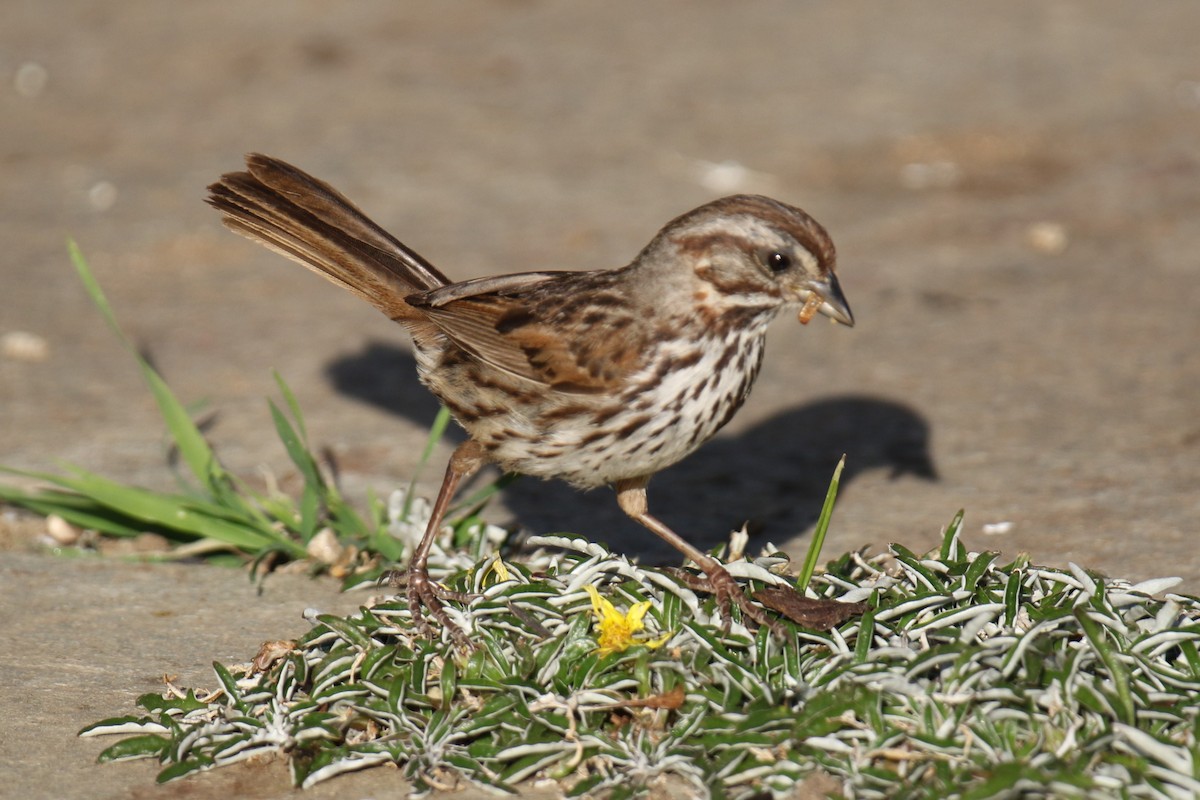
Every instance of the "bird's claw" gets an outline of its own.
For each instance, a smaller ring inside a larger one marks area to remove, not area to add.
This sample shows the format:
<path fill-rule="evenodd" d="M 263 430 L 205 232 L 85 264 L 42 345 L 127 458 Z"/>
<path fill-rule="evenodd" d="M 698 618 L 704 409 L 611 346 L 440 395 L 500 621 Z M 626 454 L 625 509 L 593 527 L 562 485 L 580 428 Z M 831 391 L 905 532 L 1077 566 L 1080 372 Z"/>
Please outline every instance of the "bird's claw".
<path fill-rule="evenodd" d="M 468 651 L 477 649 L 465 630 L 451 618 L 445 606 L 445 602 L 467 603 L 477 595 L 453 591 L 432 580 L 426 569 L 411 567 L 407 570 L 392 572 L 389 576 L 389 583 L 392 587 L 404 590 L 414 627 L 423 635 L 434 638 L 440 633 L 426 616 L 426 612 L 450 634 L 454 642 L 460 648 Z"/>
<path fill-rule="evenodd" d="M 681 569 L 669 570 L 673 575 L 691 589 L 713 594 L 721 617 L 723 628 L 728 631 L 732 622 L 732 607 L 735 603 L 740 609 L 744 617 L 748 618 L 758 625 L 768 628 L 773 634 L 782 638 L 787 635 L 787 628 L 747 596 L 733 576 L 721 566 L 702 577 Z"/>

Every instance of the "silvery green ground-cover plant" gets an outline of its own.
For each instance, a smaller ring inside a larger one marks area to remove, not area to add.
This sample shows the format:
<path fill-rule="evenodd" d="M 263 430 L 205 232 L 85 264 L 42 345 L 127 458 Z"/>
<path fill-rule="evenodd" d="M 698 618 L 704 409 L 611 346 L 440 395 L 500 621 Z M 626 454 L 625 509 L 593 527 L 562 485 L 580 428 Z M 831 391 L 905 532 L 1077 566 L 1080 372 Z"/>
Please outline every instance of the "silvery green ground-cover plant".
<path fill-rule="evenodd" d="M 816 769 L 840 779 L 845 797 L 1192 797 L 1200 793 L 1195 767 L 1200 665 L 1200 601 L 1176 595 L 1152 599 L 1174 581 L 1128 582 L 1102 579 L 1078 568 L 1048 569 L 968 551 L 960 539 L 961 516 L 948 529 L 940 551 L 920 558 L 896 544 L 883 556 L 845 555 L 813 580 L 817 596 L 869 602 L 869 612 L 825 633 L 795 629 L 785 640 L 735 627 L 724 632 L 708 603 L 662 571 L 638 566 L 580 538 L 538 537 L 527 543 L 537 549 L 516 559 L 500 558 L 501 532 L 475 523 L 466 548 L 446 546 L 433 559 L 446 585 L 482 595 L 460 613 L 481 647 L 471 654 L 413 633 L 404 601 L 382 600 L 345 619 L 314 614 L 312 632 L 297 642 L 275 643 L 255 665 L 215 665 L 218 690 L 204 697 L 177 689 L 140 699 L 145 714 L 100 722 L 83 732 L 132 734 L 103 753 L 102 760 L 154 756 L 164 764 L 161 780 L 267 753 L 287 755 L 296 784 L 306 787 L 349 770 L 393 762 L 420 788 L 448 787 L 464 780 L 506 791 L 537 779 L 556 781 L 567 795 L 628 796 L 668 778 L 690 785 L 697 796 L 784 795 Z M 599 621 L 586 587 L 595 585 L 617 610 L 648 602 L 645 642 L 632 637 L 623 651 L 598 652 Z M 772 584 L 785 560 L 772 553 L 729 565 L 741 578 Z"/>

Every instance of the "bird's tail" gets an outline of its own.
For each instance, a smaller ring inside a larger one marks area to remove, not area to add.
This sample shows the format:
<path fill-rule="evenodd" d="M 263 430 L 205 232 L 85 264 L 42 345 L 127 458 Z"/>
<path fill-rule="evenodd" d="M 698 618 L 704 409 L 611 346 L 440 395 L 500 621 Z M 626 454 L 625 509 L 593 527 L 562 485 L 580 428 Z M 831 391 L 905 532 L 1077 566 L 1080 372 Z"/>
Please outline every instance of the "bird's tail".
<path fill-rule="evenodd" d="M 288 257 L 368 301 L 395 320 L 416 319 L 422 316 L 405 302 L 407 295 L 449 284 L 449 280 L 424 259 L 383 230 L 331 186 L 282 161 L 255 153 L 246 157 L 247 171 L 226 174 L 209 187 L 208 203 L 222 212 L 225 226 Z"/>

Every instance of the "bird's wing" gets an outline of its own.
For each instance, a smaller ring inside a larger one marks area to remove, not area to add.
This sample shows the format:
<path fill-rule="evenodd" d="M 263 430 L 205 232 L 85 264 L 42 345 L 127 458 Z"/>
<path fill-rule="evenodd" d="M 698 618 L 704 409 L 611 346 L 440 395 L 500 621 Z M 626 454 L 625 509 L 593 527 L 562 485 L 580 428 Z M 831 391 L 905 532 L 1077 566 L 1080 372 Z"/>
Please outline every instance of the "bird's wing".
<path fill-rule="evenodd" d="M 616 319 L 611 311 L 602 320 L 587 316 L 586 303 L 578 301 L 588 284 L 588 273 L 556 272 L 536 272 L 484 278 L 455 284 L 412 295 L 406 301 L 427 313 L 428 318 L 454 343 L 484 363 L 543 388 L 572 393 L 597 393 L 611 389 L 642 364 L 642 348 L 632 335 L 637 326 L 626 323 L 614 325 Z"/>

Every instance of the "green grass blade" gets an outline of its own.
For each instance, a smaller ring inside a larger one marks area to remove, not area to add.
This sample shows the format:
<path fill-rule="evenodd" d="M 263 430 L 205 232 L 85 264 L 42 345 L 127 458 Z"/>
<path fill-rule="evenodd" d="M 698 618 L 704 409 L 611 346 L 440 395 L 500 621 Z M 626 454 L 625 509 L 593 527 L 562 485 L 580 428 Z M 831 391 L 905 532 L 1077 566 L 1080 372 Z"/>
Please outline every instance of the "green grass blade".
<path fill-rule="evenodd" d="M 419 463 L 418 470 L 425 465 L 429 460 L 437 443 L 441 440 L 452 418 L 448 408 L 442 405 L 431 427 Z"/>
<path fill-rule="evenodd" d="M 149 386 L 162 416 L 183 460 L 201 484 L 207 487 L 220 478 L 221 471 L 211 449 L 185 407 L 178 400 L 162 378 L 142 356 L 121 328 L 112 309 L 76 243 L 69 240 L 68 245 L 71 260 L 89 296 L 106 323 L 124 347 L 134 356 L 146 382 Z"/>
<path fill-rule="evenodd" d="M 842 455 L 835 469 L 813 535 L 812 539 L 796 583 L 797 588 L 801 593 L 806 590 L 816 569 L 832 515 L 834 504 L 840 483 L 840 477 L 845 465 L 846 456 Z"/>
<path fill-rule="evenodd" d="M 270 528 L 255 527 L 247 520 L 237 520 L 228 509 L 188 497 L 168 495 L 124 485 L 78 468 L 71 468 L 72 476 L 43 475 L 46 480 L 92 499 L 97 503 L 132 518 L 201 538 L 213 539 L 251 554 L 265 548 L 282 550 L 293 557 L 302 558 L 307 554 L 302 546 Z"/>
<path fill-rule="evenodd" d="M 415 494 L 415 487 L 420 476 L 432 455 L 434 449 L 443 436 L 452 418 L 448 408 L 442 405 L 432 425 L 423 450 L 407 490 L 403 512 L 403 516 L 407 517 L 412 500 Z"/>
<path fill-rule="evenodd" d="M 297 430 L 274 402 L 268 400 L 269 410 L 278 435 L 292 461 L 308 484 L 315 485 L 323 483 L 316 460 L 307 447 L 301 433 Z"/>
<path fill-rule="evenodd" d="M 960 509 L 950 523 L 943 532 L 943 539 L 939 553 L 939 557 L 944 561 L 948 561 L 961 559 L 964 555 L 963 549 L 958 540 L 966 510 Z"/>
<path fill-rule="evenodd" d="M 293 392 L 278 372 L 274 370 L 273 377 L 287 405 L 292 418 L 295 422 L 300 439 L 307 444 L 308 436 L 304 419 L 300 406 Z"/>
<path fill-rule="evenodd" d="M 501 475 L 492 482 L 463 500 L 453 505 L 448 514 L 452 516 L 461 513 L 465 510 L 465 516 L 475 516 L 479 514 L 487 503 L 498 493 L 521 477 L 518 473 L 506 473 Z"/>
<path fill-rule="evenodd" d="M 56 515 L 75 526 L 122 538 L 134 537 L 146 531 L 144 526 L 139 526 L 136 521 L 95 502 L 90 498 L 72 492 L 53 489 L 48 490 L 26 491 L 10 486 L 0 484 L 0 502 L 23 508 L 45 517 Z M 0 472 L 32 476 L 28 473 L 0 466 Z"/>

